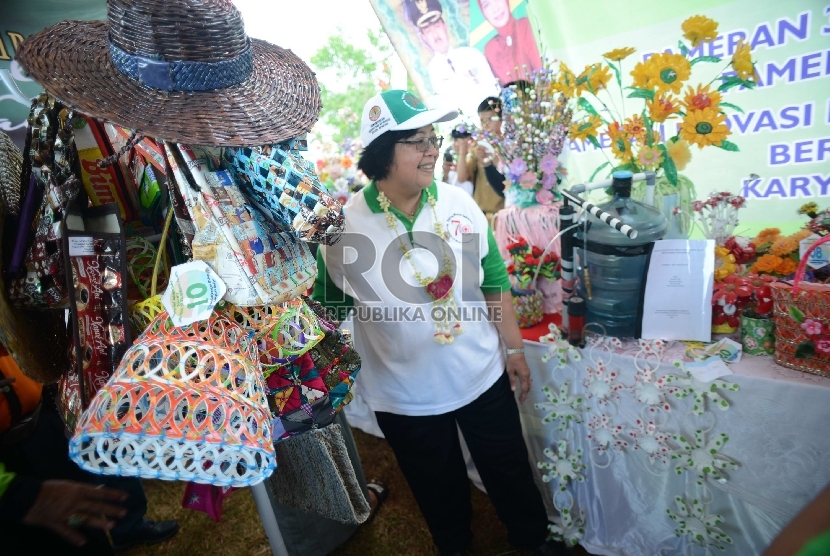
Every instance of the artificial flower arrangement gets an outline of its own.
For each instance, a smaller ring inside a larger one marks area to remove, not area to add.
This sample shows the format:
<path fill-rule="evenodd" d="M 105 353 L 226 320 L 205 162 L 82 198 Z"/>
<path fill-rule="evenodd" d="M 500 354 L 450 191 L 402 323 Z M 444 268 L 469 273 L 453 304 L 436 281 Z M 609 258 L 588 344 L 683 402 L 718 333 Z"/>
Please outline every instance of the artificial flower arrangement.
<path fill-rule="evenodd" d="M 510 204 L 526 207 L 538 204 L 546 206 L 562 199 L 557 187 L 567 175 L 567 171 L 558 159 L 564 147 L 573 113 L 565 96 L 556 92 L 552 85 L 557 81 L 558 74 L 553 68 L 551 62 L 545 61 L 541 69 L 533 71 L 529 82 L 520 82 L 502 90 L 501 136 L 485 131 L 479 135 L 493 145 L 503 164 L 503 172 L 511 182 L 504 193 Z"/>
<path fill-rule="evenodd" d="M 599 138 L 603 133 L 609 137 L 613 161 L 609 158 L 595 170 L 589 181 L 604 169 L 633 171 L 655 170 L 659 174 L 656 200 L 659 208 L 664 194 L 680 193 L 680 208 L 687 212 L 695 196 L 693 184 L 677 174 L 691 161 L 690 144 L 701 148 L 713 146 L 729 151 L 738 151 L 738 146 L 726 139 L 731 133 L 725 122 L 727 109 L 740 111 L 739 107 L 722 101 L 722 93 L 739 86 L 751 89 L 756 87 L 757 75 L 748 44 L 740 42 L 731 59 L 716 77 L 706 85 L 691 82 L 693 66 L 702 63 L 721 63 L 723 58 L 712 56 L 698 56 L 691 59 L 690 47 L 680 39 L 677 53 L 658 53 L 633 65 L 631 86 L 623 86 L 623 61 L 635 52 L 634 47 L 619 48 L 603 54 L 604 61 L 588 65 L 578 76 L 564 64 L 560 64 L 560 72 L 554 88 L 570 99 L 575 99 L 578 110 L 570 127 L 570 139 L 589 142 L 602 151 Z M 718 37 L 716 21 L 697 14 L 682 23 L 683 36 L 694 49 Z M 643 99 L 644 107 L 640 113 L 626 114 L 625 108 L 626 99 Z M 677 122 L 677 135 L 666 137 L 669 122 Z M 609 89 L 613 71 L 619 95 Z"/>
<path fill-rule="evenodd" d="M 523 237 L 518 237 L 515 241 L 506 245 L 512 259 L 507 264 L 507 270 L 513 290 L 525 291 L 533 289 L 535 285 L 534 280 L 538 271 L 538 276 L 546 278 L 553 281 L 559 279 L 559 273 L 557 269 L 560 259 L 552 252 L 545 253 L 542 249 L 531 245 Z"/>

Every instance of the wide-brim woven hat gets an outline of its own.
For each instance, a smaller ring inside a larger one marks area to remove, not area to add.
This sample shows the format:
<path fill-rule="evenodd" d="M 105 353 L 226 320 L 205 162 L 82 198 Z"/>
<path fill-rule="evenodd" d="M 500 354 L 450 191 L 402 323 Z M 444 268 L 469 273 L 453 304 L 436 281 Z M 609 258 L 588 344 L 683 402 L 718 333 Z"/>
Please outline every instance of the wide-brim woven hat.
<path fill-rule="evenodd" d="M 321 107 L 319 86 L 312 70 L 292 52 L 246 35 L 241 15 L 229 0 L 108 0 L 108 21 L 63 21 L 27 38 L 16 56 L 23 68 L 51 94 L 76 110 L 159 139 L 192 144 L 227 146 L 244 146 L 280 143 L 308 132 L 317 120 Z"/>

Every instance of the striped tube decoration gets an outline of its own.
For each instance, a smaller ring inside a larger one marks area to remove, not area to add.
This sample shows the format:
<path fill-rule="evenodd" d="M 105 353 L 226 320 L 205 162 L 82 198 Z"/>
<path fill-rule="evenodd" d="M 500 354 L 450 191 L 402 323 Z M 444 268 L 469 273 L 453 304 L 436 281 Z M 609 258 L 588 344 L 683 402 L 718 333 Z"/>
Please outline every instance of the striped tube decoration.
<path fill-rule="evenodd" d="M 582 207 L 582 209 L 587 211 L 603 222 L 619 231 L 625 235 L 630 239 L 635 239 L 638 235 L 637 230 L 628 225 L 623 223 L 611 214 L 604 211 L 597 206 L 583 200 L 577 196 L 565 191 L 561 191 L 562 195 L 566 198 Z"/>

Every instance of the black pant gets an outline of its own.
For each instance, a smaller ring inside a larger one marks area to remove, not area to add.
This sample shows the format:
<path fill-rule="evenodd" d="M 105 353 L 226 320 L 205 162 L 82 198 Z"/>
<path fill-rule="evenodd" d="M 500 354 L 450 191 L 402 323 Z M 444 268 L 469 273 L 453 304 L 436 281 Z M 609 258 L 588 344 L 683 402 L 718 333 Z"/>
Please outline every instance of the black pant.
<path fill-rule="evenodd" d="M 507 530 L 509 543 L 519 549 L 535 549 L 543 544 L 547 535 L 547 516 L 542 497 L 535 483 L 522 433 L 517 404 L 505 372 L 492 387 L 468 405 L 446 414 L 425 416 L 407 416 L 384 412 L 375 412 L 380 427 L 390 445 L 426 520 L 435 543 L 443 555 L 464 550 L 470 538 L 471 506 L 470 485 L 458 435 L 460 428 L 488 494 Z"/>

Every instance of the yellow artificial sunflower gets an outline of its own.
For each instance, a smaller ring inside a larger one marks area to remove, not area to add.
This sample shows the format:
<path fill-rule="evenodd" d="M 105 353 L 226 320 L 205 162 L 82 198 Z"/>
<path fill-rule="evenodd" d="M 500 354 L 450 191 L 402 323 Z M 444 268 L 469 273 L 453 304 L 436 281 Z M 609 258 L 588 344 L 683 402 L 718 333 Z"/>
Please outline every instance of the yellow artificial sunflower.
<path fill-rule="evenodd" d="M 691 159 L 691 153 L 687 141 L 680 139 L 676 141 L 667 141 L 665 145 L 669 156 L 672 160 L 677 170 L 680 171 L 684 170 Z"/>
<path fill-rule="evenodd" d="M 717 91 L 709 91 L 709 85 L 703 86 L 698 84 L 696 89 L 693 87 L 688 87 L 683 103 L 687 110 L 702 110 L 708 108 L 713 108 L 718 109 L 721 101 L 721 93 Z"/>
<path fill-rule="evenodd" d="M 636 114 L 626 120 L 623 127 L 624 132 L 630 137 L 634 139 L 639 143 L 645 143 L 646 133 L 647 131 L 643 119 L 639 114 Z"/>
<path fill-rule="evenodd" d="M 647 78 L 647 84 L 644 88 L 652 88 L 660 92 L 671 92 L 677 95 L 682 89 L 683 83 L 691 76 L 691 66 L 689 61 L 681 54 L 659 53 L 650 57 L 645 63 L 646 67 L 644 71 Z M 636 81 L 640 74 L 634 77 Z M 634 87 L 641 87 L 635 83 Z"/>
<path fill-rule="evenodd" d="M 559 69 L 559 77 L 557 81 L 551 84 L 552 89 L 561 93 L 567 98 L 573 98 L 577 95 L 576 80 L 577 80 L 576 76 L 564 62 L 560 62 Z"/>
<path fill-rule="evenodd" d="M 737 268 L 735 256 L 731 252 L 730 250 L 724 247 L 716 246 L 715 249 L 715 266 L 714 275 L 715 281 L 720 282 L 727 276 L 736 272 Z"/>
<path fill-rule="evenodd" d="M 595 94 L 600 90 L 606 87 L 611 78 L 610 70 L 602 64 L 597 63 L 590 65 L 586 65 L 582 73 L 576 78 L 577 88 L 577 96 L 580 96 L 584 91 L 589 91 Z"/>
<path fill-rule="evenodd" d="M 589 135 L 597 136 L 597 129 L 601 126 L 602 122 L 601 118 L 597 115 L 591 115 L 580 122 L 572 123 L 570 124 L 569 137 L 573 140 L 586 140 Z"/>
<path fill-rule="evenodd" d="M 718 23 L 715 21 L 703 15 L 696 15 L 689 18 L 682 23 L 681 27 L 683 31 L 683 36 L 690 41 L 693 47 L 697 47 L 702 42 L 709 42 L 717 38 L 717 33 Z"/>
<path fill-rule="evenodd" d="M 618 122 L 612 122 L 608 127 L 607 131 L 610 139 L 612 152 L 619 160 L 625 163 L 629 162 L 633 157 L 630 137 L 619 124 Z"/>
<path fill-rule="evenodd" d="M 662 154 L 657 147 L 650 147 L 645 145 L 640 148 L 638 156 L 638 160 L 641 166 L 647 169 L 653 169 L 660 165 L 662 161 Z"/>
<path fill-rule="evenodd" d="M 679 136 L 690 143 L 694 143 L 700 148 L 711 145 L 718 146 L 723 142 L 730 133 L 730 131 L 725 123 L 726 116 L 711 108 L 707 108 L 703 110 L 692 110 L 688 112 L 681 125 Z"/>
<path fill-rule="evenodd" d="M 741 39 L 733 55 L 731 63 L 732 67 L 740 78 L 743 80 L 747 80 L 751 77 L 757 81 L 758 77 L 753 63 L 751 57 L 751 47 Z"/>
<path fill-rule="evenodd" d="M 633 77 L 632 86 L 636 88 L 648 88 L 650 87 L 649 83 L 652 77 L 652 65 L 641 61 L 636 64 L 634 68 L 629 74 Z"/>
<path fill-rule="evenodd" d="M 674 97 L 670 96 L 661 96 L 653 98 L 655 99 L 645 102 L 648 109 L 651 120 L 655 122 L 663 122 L 672 117 L 680 110 L 680 105 Z"/>
<path fill-rule="evenodd" d="M 623 48 L 617 48 L 603 54 L 603 57 L 609 60 L 614 61 L 620 61 L 626 58 L 632 54 L 637 50 L 631 47 L 625 47 Z"/>

